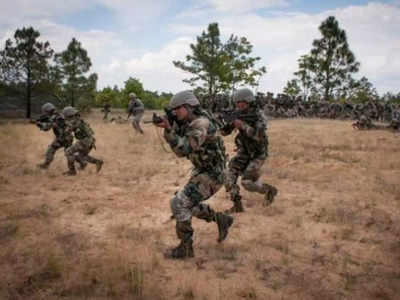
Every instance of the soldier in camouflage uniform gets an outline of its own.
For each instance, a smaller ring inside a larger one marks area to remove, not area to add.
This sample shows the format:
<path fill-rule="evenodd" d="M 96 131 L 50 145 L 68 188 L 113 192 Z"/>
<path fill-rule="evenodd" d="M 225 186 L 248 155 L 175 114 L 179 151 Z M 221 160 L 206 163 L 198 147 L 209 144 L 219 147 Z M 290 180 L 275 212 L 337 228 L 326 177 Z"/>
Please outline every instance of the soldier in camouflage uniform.
<path fill-rule="evenodd" d="M 132 124 L 132 125 L 134 129 L 142 134 L 144 134 L 144 133 L 140 125 L 140 122 L 142 117 L 144 113 L 144 106 L 141 100 L 137 98 L 136 94 L 132 92 L 133 93 L 129 93 L 130 101 L 128 105 L 128 118 L 127 116 L 128 120 L 130 116 L 133 115 Z"/>
<path fill-rule="evenodd" d="M 359 120 L 352 124 L 353 128 L 355 128 L 361 130 L 367 130 L 375 128 L 374 123 L 373 125 L 372 120 L 366 115 L 364 114 L 359 117 Z"/>
<path fill-rule="evenodd" d="M 96 171 L 98 172 L 102 169 L 103 162 L 102 160 L 95 158 L 89 155 L 90 151 L 95 147 L 95 143 L 94 132 L 86 122 L 80 118 L 78 111 L 74 107 L 68 106 L 63 109 L 63 114 L 66 120 L 67 126 L 67 131 L 73 132 L 76 140 L 76 142 L 66 149 L 66 154 L 68 162 L 68 171 L 63 174 L 68 175 L 76 175 L 76 171 L 74 165 L 75 160 L 79 159 L 80 160 L 94 164 L 96 164 Z"/>
<path fill-rule="evenodd" d="M 400 130 L 400 103 L 399 105 L 398 103 L 397 108 L 393 109 L 392 113 L 391 120 L 389 127 L 390 128 L 396 130 Z"/>
<path fill-rule="evenodd" d="M 102 112 L 104 113 L 103 120 L 108 120 L 108 115 L 111 111 L 111 106 L 109 102 L 105 102 L 104 106 L 103 107 Z"/>
<path fill-rule="evenodd" d="M 175 194 L 170 203 L 173 215 L 176 220 L 176 233 L 181 242 L 178 246 L 164 253 L 166 258 L 181 259 L 194 256 L 192 244 L 193 229 L 191 225 L 191 218 L 194 216 L 207 222 L 213 222 L 217 224 L 219 233 L 218 242 L 222 242 L 226 238 L 229 228 L 233 222 L 233 218 L 221 212 L 216 212 L 204 202 L 217 192 L 223 186 L 226 155 L 222 138 L 217 135 L 217 128 L 211 116 L 205 111 L 201 109 L 199 101 L 191 91 L 182 91 L 172 97 L 169 106 L 176 118 L 172 124 L 164 117 L 160 123 L 155 123 L 159 127 L 164 128 L 164 137 L 174 152 L 179 157 L 185 157 L 191 161 L 194 167 L 190 178 L 186 185 Z"/>
<path fill-rule="evenodd" d="M 250 121 L 248 120 L 244 121 L 239 119 L 234 120 L 233 123 L 227 124 L 221 128 L 222 135 L 230 135 L 234 129 L 238 129 L 238 133 L 235 138 L 235 142 L 237 154 L 230 160 L 225 181 L 225 187 L 230 196 L 234 206 L 226 212 L 233 213 L 244 212 L 240 194 L 240 188 L 237 182 L 239 176 L 242 176 L 241 184 L 247 191 L 265 194 L 264 206 L 272 203 L 278 192 L 277 188 L 269 184 L 260 182 L 260 169 L 264 164 L 268 155 L 268 139 L 266 133 L 266 120 L 263 114 L 254 104 L 255 99 L 251 90 L 244 88 L 235 92 L 233 99 L 236 109 L 244 114 L 254 113 L 257 117 Z"/>
<path fill-rule="evenodd" d="M 72 134 L 66 131 L 66 126 L 64 117 L 59 113 L 56 110 L 55 106 L 50 103 L 45 103 L 42 107 L 42 117 L 35 121 L 36 125 L 41 129 L 39 130 L 47 131 L 52 129 L 55 136 L 55 138 L 51 144 L 49 145 L 45 155 L 45 161 L 37 166 L 42 169 L 47 169 L 50 165 L 54 158 L 55 153 L 61 148 L 67 149 L 68 147 L 72 145 L 73 139 Z M 77 159 L 82 169 L 86 166 L 84 161 Z"/>

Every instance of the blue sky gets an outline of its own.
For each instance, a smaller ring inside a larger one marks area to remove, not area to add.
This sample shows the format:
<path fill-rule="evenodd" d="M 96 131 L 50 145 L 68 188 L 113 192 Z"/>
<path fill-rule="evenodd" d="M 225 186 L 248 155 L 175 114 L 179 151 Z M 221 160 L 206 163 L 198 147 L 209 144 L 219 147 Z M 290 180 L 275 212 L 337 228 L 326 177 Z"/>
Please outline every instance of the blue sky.
<path fill-rule="evenodd" d="M 261 56 L 260 65 L 266 66 L 268 72 L 260 80 L 259 91 L 279 93 L 297 70 L 297 61 L 301 55 L 309 53 L 313 40 L 321 37 L 317 27 L 329 16 L 333 14 L 339 22 L 340 27 L 346 31 L 350 48 L 362 66 L 356 77 L 366 76 L 373 84 L 380 94 L 390 91 L 396 93 L 400 92 L 400 0 L 378 0 L 374 1 L 360 0 L 335 0 L 331 1 L 303 0 L 158 0 L 139 1 L 133 0 L 66 0 L 62 1 L 46 0 L 14 0 L 0 2 L 0 47 L 3 48 L 6 39 L 11 37 L 17 28 L 31 26 L 40 31 L 42 40 L 48 40 L 55 51 L 63 51 L 74 36 L 89 53 L 93 66 L 90 72 L 95 72 L 99 75 L 98 88 L 117 85 L 121 88 L 125 80 L 131 77 L 139 78 L 146 90 L 172 92 L 190 88 L 181 80 L 190 76 L 172 65 L 172 60 L 184 60 L 185 56 L 190 53 L 190 44 L 212 22 L 218 22 L 223 42 L 232 34 L 247 37 L 253 46 L 253 55 Z"/>

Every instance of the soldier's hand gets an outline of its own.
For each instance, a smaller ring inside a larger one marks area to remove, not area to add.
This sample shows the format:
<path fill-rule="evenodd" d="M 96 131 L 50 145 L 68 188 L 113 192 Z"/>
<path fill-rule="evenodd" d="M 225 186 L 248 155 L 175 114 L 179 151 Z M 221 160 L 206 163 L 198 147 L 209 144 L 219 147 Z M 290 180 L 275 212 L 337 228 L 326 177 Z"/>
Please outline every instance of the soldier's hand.
<path fill-rule="evenodd" d="M 164 117 L 162 122 L 157 123 L 155 124 L 156 126 L 161 128 L 170 129 L 171 127 L 171 126 L 167 118 Z"/>

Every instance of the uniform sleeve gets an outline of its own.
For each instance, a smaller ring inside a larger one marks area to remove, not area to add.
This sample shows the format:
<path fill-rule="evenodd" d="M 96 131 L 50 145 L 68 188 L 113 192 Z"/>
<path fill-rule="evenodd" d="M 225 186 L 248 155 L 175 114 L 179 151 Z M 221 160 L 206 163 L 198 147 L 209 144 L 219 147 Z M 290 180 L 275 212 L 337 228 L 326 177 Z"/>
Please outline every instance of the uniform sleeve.
<path fill-rule="evenodd" d="M 164 132 L 164 136 L 166 140 L 169 144 L 174 153 L 179 157 L 187 156 L 193 152 L 197 151 L 202 145 L 205 141 L 207 137 L 207 132 L 210 125 L 210 121 L 205 118 L 198 118 L 190 124 L 188 129 L 183 136 L 178 135 L 176 129 L 166 129 Z"/>
<path fill-rule="evenodd" d="M 245 122 L 243 122 L 243 129 L 241 129 L 241 133 L 248 137 L 249 138 L 254 139 L 254 140 L 259 142 L 263 140 L 264 134 L 263 134 L 266 129 L 266 127 L 264 121 L 265 120 L 259 120 L 254 124 L 256 125 L 252 126 Z"/>
<path fill-rule="evenodd" d="M 40 126 L 40 129 L 44 131 L 47 131 L 55 127 L 56 127 L 56 123 L 57 121 L 56 117 L 52 116 L 50 116 L 48 122 L 39 122 Z"/>

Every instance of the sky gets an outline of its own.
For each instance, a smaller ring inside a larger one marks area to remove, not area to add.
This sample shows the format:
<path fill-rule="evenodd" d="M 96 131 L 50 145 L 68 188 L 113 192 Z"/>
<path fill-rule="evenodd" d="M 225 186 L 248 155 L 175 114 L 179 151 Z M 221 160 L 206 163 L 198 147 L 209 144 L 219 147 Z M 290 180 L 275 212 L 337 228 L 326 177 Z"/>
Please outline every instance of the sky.
<path fill-rule="evenodd" d="M 52 48 L 57 52 L 65 50 L 72 38 L 76 38 L 88 52 L 92 62 L 90 73 L 98 73 L 98 90 L 107 86 L 123 88 L 125 81 L 130 77 L 139 79 L 145 90 L 174 93 L 191 87 L 182 81 L 192 75 L 174 67 L 172 61 L 185 61 L 185 56 L 191 54 L 190 46 L 202 32 L 207 30 L 207 25 L 217 21 L 221 34 L 221 41 L 226 41 L 231 34 L 241 37 L 246 37 L 253 46 L 252 56 L 260 56 L 259 66 L 265 66 L 268 72 L 260 78 L 259 87 L 254 91 L 280 93 L 298 68 L 298 58 L 310 52 L 313 40 L 321 38 L 318 27 L 329 16 L 334 16 L 339 23 L 340 28 L 346 31 L 349 46 L 361 66 L 356 78 L 367 77 L 381 96 L 387 92 L 400 93 L 400 0 L 333 0 L 327 1 L 313 0 L 146 0 L 7 0 L 0 0 L 0 49 L 4 49 L 5 41 L 13 36 L 16 30 L 31 26 L 40 32 L 40 41 L 49 41 Z"/>

